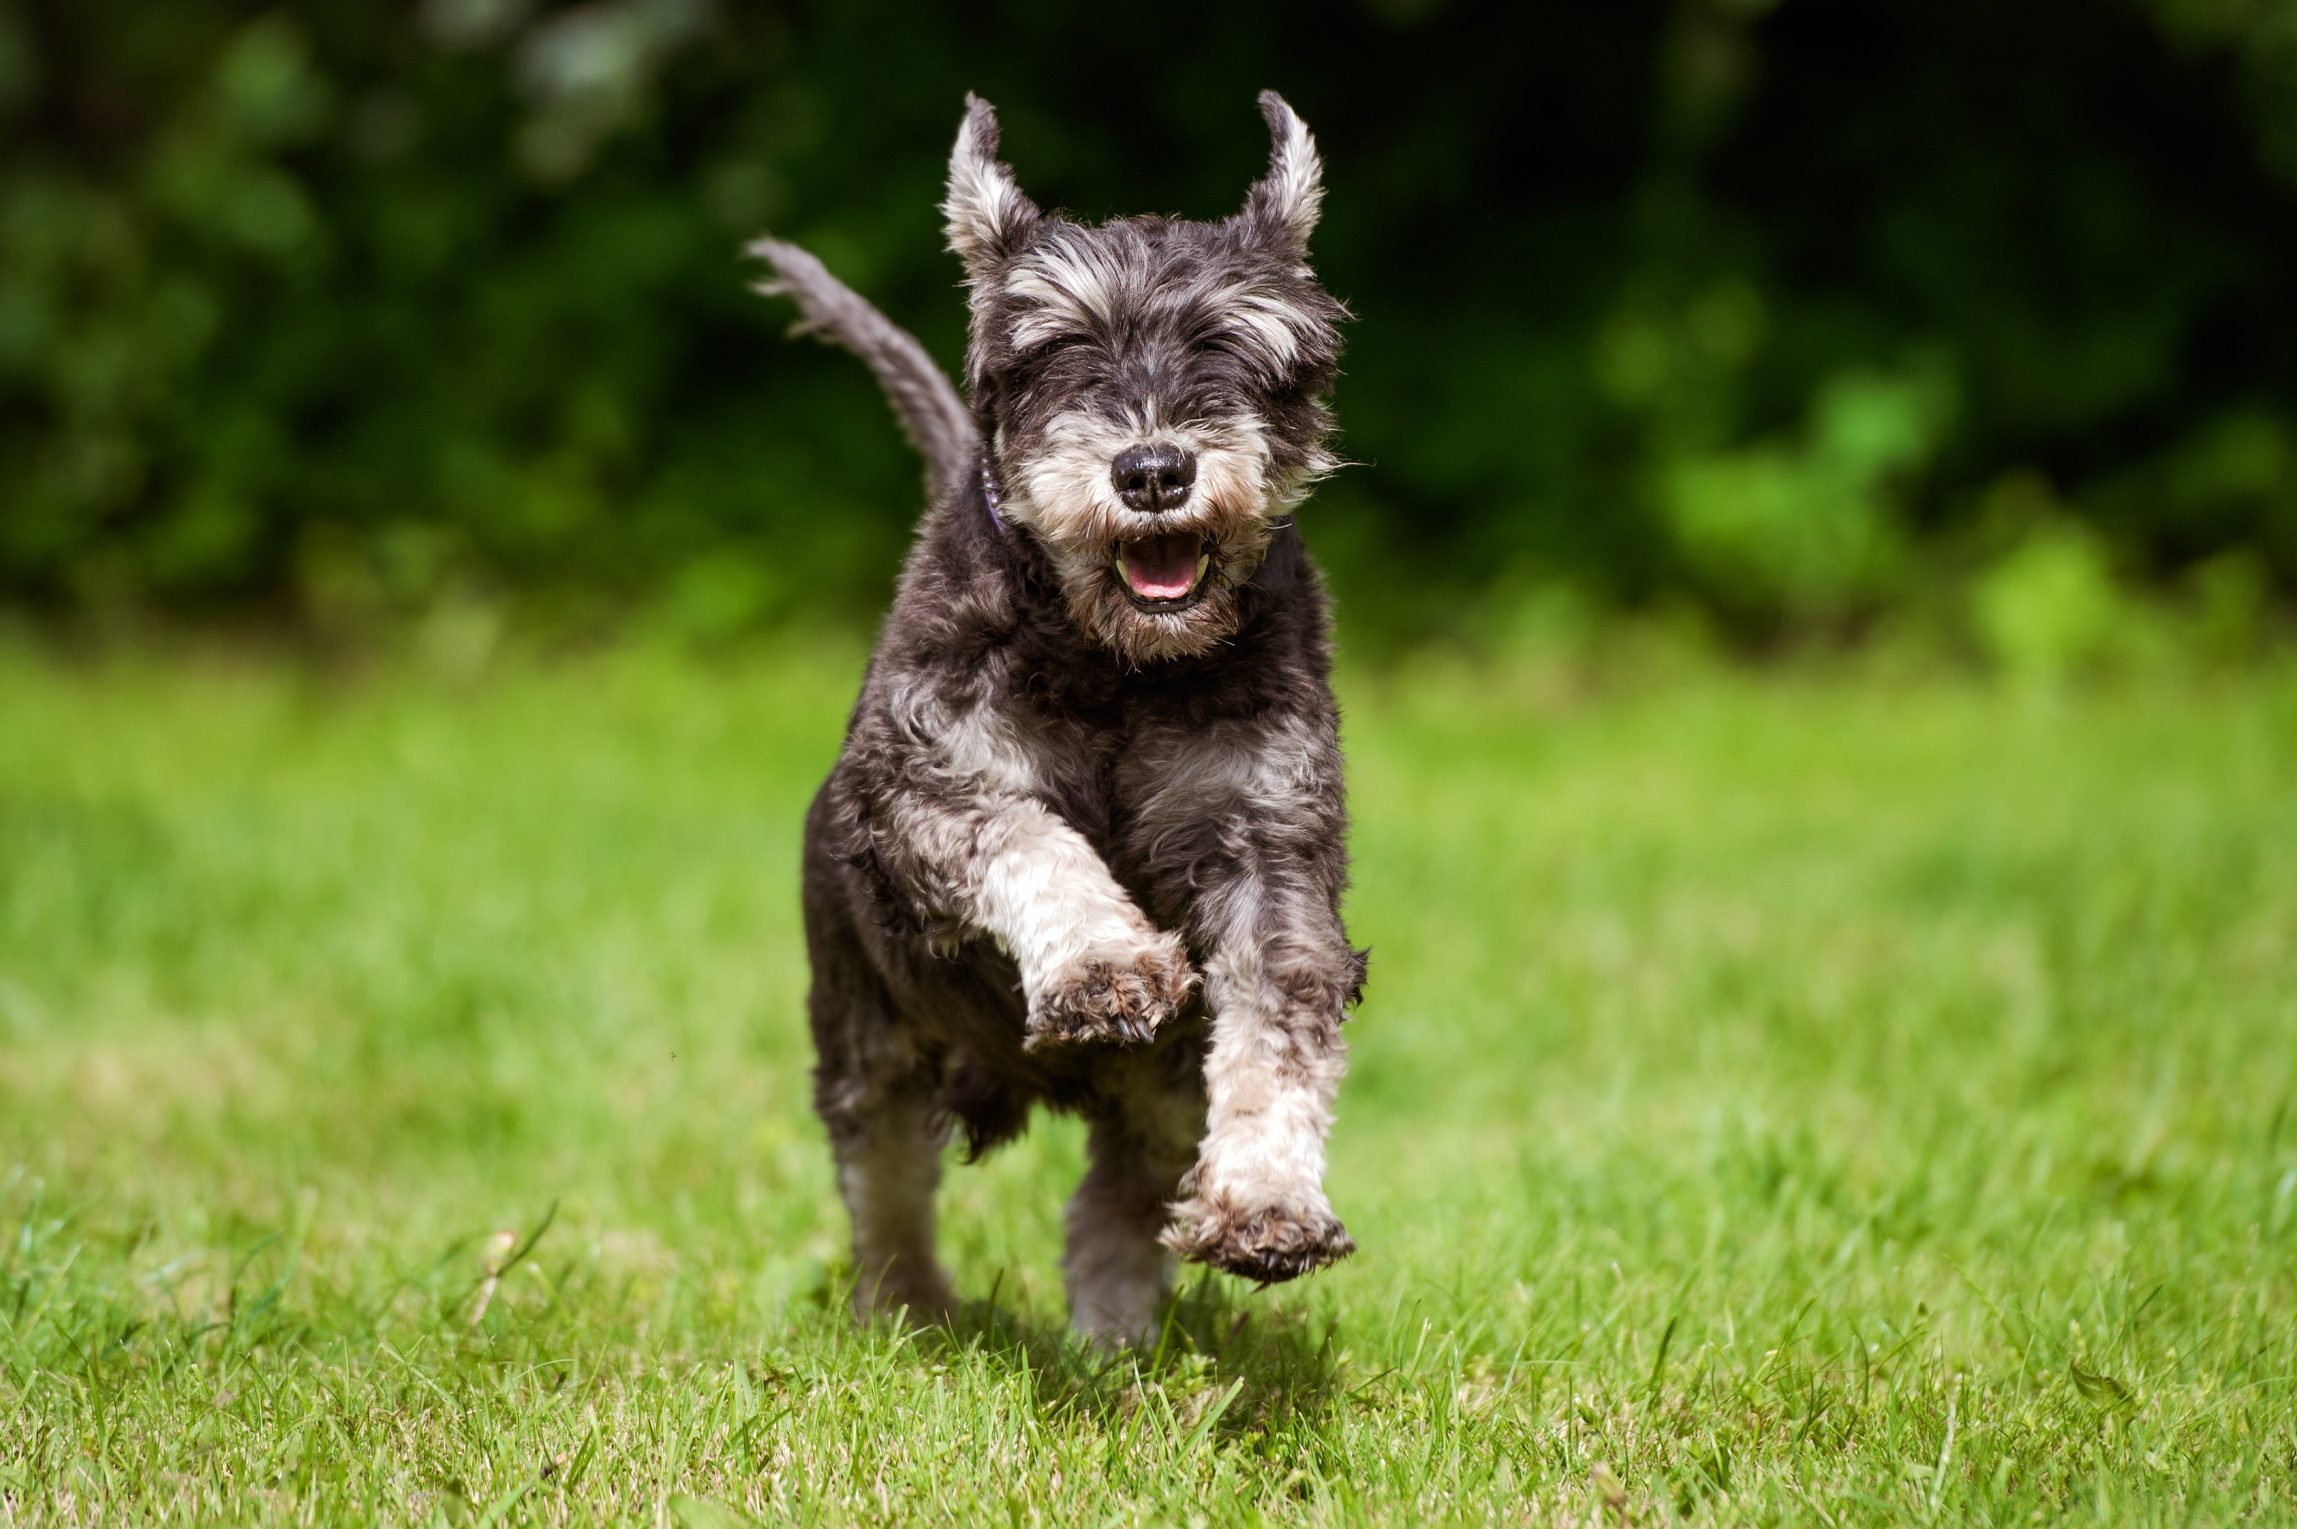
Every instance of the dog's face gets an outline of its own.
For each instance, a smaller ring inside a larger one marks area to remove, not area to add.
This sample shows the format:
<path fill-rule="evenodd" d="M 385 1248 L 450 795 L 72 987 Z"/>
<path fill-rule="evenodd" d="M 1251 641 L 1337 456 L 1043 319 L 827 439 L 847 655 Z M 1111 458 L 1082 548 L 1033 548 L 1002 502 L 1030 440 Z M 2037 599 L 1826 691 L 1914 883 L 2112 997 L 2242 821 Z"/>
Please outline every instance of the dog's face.
<path fill-rule="evenodd" d="M 1323 401 L 1336 373 L 1342 307 L 1319 286 L 1305 260 L 1323 189 L 1315 147 L 1301 120 L 1271 91 L 1260 100 L 1275 141 L 1269 171 L 1234 217 L 1210 223 L 1141 216 L 1090 227 L 1037 210 L 996 157 L 997 123 L 988 103 L 972 100 L 953 155 L 945 211 L 951 245 L 965 260 L 972 301 L 966 376 L 1006 516 L 1040 541 L 1054 562 L 1072 616 L 1089 636 L 1138 664 L 1205 651 L 1235 630 L 1238 591 L 1258 567 L 1275 526 L 1333 464 L 1323 445 L 1331 425 Z"/>

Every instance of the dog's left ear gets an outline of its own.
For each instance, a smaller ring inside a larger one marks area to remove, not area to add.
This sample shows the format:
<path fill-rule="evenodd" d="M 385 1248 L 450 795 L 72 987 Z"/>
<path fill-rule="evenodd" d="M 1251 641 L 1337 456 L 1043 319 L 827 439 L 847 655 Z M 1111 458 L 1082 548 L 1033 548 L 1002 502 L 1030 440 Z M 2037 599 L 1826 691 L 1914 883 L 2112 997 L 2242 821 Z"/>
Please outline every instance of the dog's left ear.
<path fill-rule="evenodd" d="M 1243 216 L 1302 256 L 1318 219 L 1323 195 L 1322 167 L 1312 136 L 1303 121 L 1274 90 L 1263 91 L 1257 100 L 1273 138 L 1268 174 L 1249 191 Z"/>
<path fill-rule="evenodd" d="M 1019 188 L 1011 169 L 996 157 L 1000 131 L 995 112 L 988 102 L 968 93 L 967 108 L 951 155 L 944 209 L 949 247 L 963 259 L 969 277 L 977 277 L 986 264 L 1016 249 L 1041 216 L 1037 208 Z"/>

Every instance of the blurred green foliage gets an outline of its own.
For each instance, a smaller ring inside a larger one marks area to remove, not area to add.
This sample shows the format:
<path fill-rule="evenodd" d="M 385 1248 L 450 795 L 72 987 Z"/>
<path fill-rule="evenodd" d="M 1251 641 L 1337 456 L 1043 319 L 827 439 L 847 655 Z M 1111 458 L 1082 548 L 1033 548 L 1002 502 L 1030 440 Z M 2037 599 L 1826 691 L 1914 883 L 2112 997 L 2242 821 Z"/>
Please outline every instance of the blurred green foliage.
<path fill-rule="evenodd" d="M 1644 1 L 1603 7 L 1504 7 L 1412 0 L 1139 18 L 1035 6 L 743 5 L 711 0 L 455 0 L 253 8 L 224 0 L 0 0 L 0 599 L 40 613 L 264 611 L 342 629 L 440 607 L 510 606 L 550 631 L 637 619 L 706 639 L 801 617 L 865 617 L 880 605 L 917 505 L 917 474 L 859 367 L 777 336 L 785 316 L 748 294 L 740 244 L 766 226 L 805 242 L 953 361 L 963 318 L 933 206 L 963 90 L 996 99 L 1025 185 L 1088 216 L 1150 207 L 1212 217 L 1234 207 L 1264 152 L 1251 92 L 1277 85 L 1318 129 L 1331 169 L 1320 265 L 1358 314 L 1340 407 L 1355 461 L 1309 511 L 1359 633 L 1465 625 L 1541 586 L 1589 607 L 1666 606 L 1749 644 L 1926 620 L 2014 667 L 2077 664 L 2108 650 L 2134 596 L 2175 590 L 2193 632 L 2238 651 L 2297 566 L 2297 9 L 2271 0 Z"/>

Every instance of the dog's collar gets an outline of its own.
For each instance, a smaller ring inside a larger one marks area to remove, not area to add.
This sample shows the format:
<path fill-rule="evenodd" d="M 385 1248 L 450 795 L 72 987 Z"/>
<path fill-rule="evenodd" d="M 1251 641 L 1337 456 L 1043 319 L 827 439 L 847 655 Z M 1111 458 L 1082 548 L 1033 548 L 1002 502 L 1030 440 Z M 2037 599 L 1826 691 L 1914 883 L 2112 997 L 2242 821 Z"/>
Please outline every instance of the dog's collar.
<path fill-rule="evenodd" d="M 980 483 L 986 508 L 990 521 L 1000 535 L 1007 534 L 1008 525 L 1002 510 L 1002 500 L 990 463 L 984 458 L 980 471 Z"/>

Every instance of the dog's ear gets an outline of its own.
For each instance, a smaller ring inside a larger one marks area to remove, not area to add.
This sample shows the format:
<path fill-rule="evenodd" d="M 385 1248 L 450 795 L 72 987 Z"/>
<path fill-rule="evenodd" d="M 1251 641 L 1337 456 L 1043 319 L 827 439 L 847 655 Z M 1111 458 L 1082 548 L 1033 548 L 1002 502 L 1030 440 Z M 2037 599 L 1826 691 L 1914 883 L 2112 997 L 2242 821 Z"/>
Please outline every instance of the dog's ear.
<path fill-rule="evenodd" d="M 1268 174 L 1250 189 L 1243 215 L 1272 238 L 1286 244 L 1296 254 L 1304 254 L 1310 236 L 1318 220 L 1323 196 L 1322 166 L 1312 136 L 1303 121 L 1277 93 L 1271 90 L 1260 93 L 1258 103 L 1271 132 L 1272 146 Z"/>
<path fill-rule="evenodd" d="M 977 275 L 985 264 L 1015 249 L 1041 214 L 1020 190 L 1010 169 L 995 157 L 1000 132 L 993 106 L 969 92 L 966 113 L 959 130 L 950 163 L 943 210 L 949 247 L 963 259 L 969 275 Z"/>

